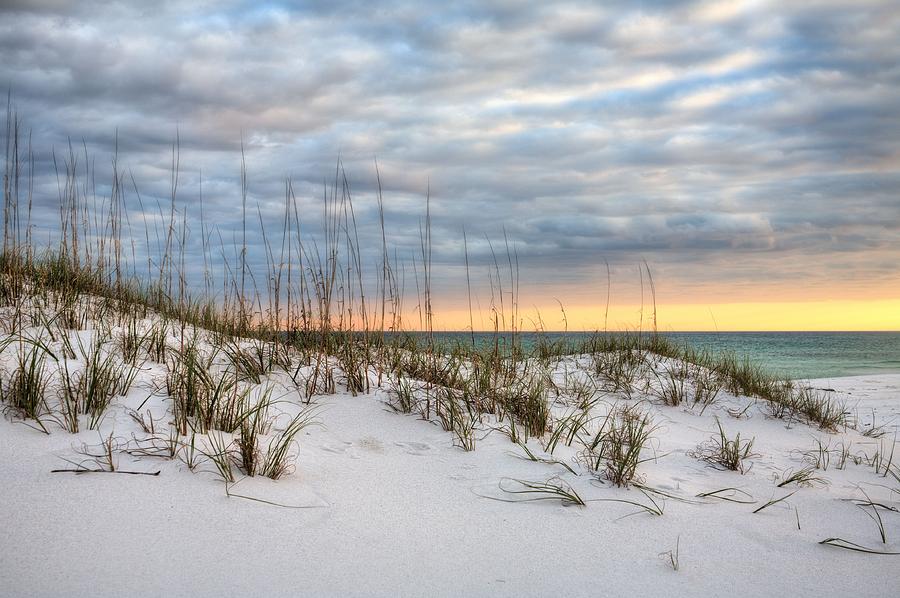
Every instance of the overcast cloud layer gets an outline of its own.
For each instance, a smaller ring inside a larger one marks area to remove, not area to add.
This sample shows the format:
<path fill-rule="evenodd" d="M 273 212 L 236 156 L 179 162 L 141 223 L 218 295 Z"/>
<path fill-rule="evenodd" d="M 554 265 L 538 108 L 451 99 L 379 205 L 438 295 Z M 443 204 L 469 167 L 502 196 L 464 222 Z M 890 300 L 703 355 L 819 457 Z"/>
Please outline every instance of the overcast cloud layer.
<path fill-rule="evenodd" d="M 143 195 L 166 197 L 172 138 L 180 129 L 182 171 L 179 197 L 193 206 L 202 169 L 204 205 L 227 240 L 238 226 L 240 143 L 246 144 L 250 197 L 273 222 L 279 213 L 284 177 L 289 175 L 311 212 L 340 155 L 355 190 L 363 240 L 374 238 L 374 158 L 384 181 L 388 229 L 401 254 L 413 252 L 430 184 L 439 288 L 459 287 L 464 225 L 475 264 L 488 263 L 487 235 L 502 244 L 503 230 L 518 251 L 523 284 L 537 296 L 562 296 L 578 302 L 605 286 L 605 258 L 619 279 L 635 279 L 639 261 L 650 262 L 663 295 L 670 301 L 718 301 L 773 298 L 894 297 L 899 296 L 900 209 L 900 9 L 896 1 L 796 2 L 461 2 L 450 5 L 413 2 L 122 2 L 6 1 L 0 3 L 0 83 L 8 84 L 38 152 L 38 205 L 47 227 L 55 220 L 56 187 L 48 151 L 82 139 L 96 159 L 98 173 L 108 166 L 117 130 L 121 163 L 132 170 Z M 377 260 L 379 241 L 374 241 L 369 259 Z"/>

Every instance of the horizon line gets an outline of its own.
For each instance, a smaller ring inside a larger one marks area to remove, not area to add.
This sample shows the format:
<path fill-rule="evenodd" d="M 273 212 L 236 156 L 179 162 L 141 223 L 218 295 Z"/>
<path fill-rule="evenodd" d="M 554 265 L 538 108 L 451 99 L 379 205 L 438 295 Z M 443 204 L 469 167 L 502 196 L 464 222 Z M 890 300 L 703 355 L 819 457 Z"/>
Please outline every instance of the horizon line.
<path fill-rule="evenodd" d="M 456 329 L 428 330 L 414 329 L 416 330 L 403 330 L 383 331 L 390 334 L 405 333 L 421 333 L 426 334 L 430 332 L 434 334 L 442 333 L 465 334 L 567 334 L 571 333 L 578 334 L 688 334 L 746 333 L 751 334 L 781 333 L 900 333 L 900 329 L 859 330 L 841 329 L 826 330 L 792 329 L 742 330 L 669 330 L 661 331 L 645 330 L 641 331 L 631 330 L 595 330 L 591 329 L 577 330 L 504 331 Z M 362 330 L 357 332 L 366 332 Z"/>

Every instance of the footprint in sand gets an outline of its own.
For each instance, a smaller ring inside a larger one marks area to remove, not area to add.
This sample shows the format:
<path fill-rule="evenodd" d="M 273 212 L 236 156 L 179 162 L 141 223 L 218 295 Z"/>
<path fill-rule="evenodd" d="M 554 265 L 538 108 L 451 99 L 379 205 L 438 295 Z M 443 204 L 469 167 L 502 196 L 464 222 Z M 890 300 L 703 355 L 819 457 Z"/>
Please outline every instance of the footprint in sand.
<path fill-rule="evenodd" d="M 424 443 L 414 442 L 396 442 L 393 444 L 403 449 L 404 452 L 408 454 L 421 456 L 426 454 L 433 449 L 430 445 Z"/>
<path fill-rule="evenodd" d="M 480 478 L 477 471 L 478 467 L 473 464 L 462 464 L 457 467 L 457 473 L 451 474 L 449 477 L 454 480 L 471 481 Z"/>
<path fill-rule="evenodd" d="M 371 451 L 377 453 L 384 453 L 384 448 L 383 443 L 378 439 L 371 436 L 367 436 L 358 440 L 358 444 L 360 448 Z"/>
<path fill-rule="evenodd" d="M 352 446 L 352 442 L 339 442 L 337 443 L 329 444 L 325 444 L 321 446 L 321 450 L 331 453 L 336 454 L 343 454 L 347 452 Z"/>

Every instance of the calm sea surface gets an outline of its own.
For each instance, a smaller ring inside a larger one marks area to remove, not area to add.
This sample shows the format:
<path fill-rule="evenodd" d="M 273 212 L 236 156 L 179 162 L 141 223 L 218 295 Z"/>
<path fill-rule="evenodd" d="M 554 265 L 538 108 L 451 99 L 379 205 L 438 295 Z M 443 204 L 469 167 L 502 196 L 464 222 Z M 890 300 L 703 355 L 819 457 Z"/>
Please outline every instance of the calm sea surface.
<path fill-rule="evenodd" d="M 717 354 L 734 352 L 764 366 L 774 373 L 792 378 L 814 378 L 881 373 L 900 373 L 900 332 L 688 332 L 664 333 L 673 340 Z M 436 340 L 448 342 L 470 342 L 471 334 L 466 332 L 435 333 Z M 549 341 L 566 338 L 576 341 L 585 335 L 581 333 L 544 333 Z M 527 348 L 537 337 L 533 334 L 524 334 L 520 337 Z M 486 333 L 476 333 L 476 342 L 487 342 L 492 336 Z"/>

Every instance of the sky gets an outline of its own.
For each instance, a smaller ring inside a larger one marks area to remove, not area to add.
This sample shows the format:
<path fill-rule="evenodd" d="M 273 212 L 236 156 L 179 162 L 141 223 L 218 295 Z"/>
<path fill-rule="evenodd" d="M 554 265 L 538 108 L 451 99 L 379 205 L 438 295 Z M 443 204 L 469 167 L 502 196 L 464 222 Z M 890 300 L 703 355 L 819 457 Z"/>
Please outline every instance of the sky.
<path fill-rule="evenodd" d="M 460 329 L 469 325 L 463 232 L 466 238 L 477 329 L 488 328 L 492 251 L 517 257 L 520 309 L 526 328 L 540 321 L 546 329 L 632 328 L 651 320 L 648 268 L 652 276 L 659 328 L 675 330 L 900 330 L 900 6 L 897 1 L 595 2 L 124 2 L 4 0 L 0 4 L 0 77 L 35 145 L 35 228 L 48 238 L 58 219 L 58 193 L 52 158 L 71 142 L 91 155 L 101 194 L 114 149 L 146 202 L 168 202 L 172 143 L 179 139 L 179 209 L 195 216 L 202 183 L 204 210 L 226 243 L 234 243 L 240 223 L 241 144 L 246 162 L 248 200 L 266 226 L 278 231 L 285 178 L 290 176 L 310 235 L 315 238 L 323 191 L 340 160 L 352 188 L 363 259 L 375 268 L 382 253 L 376 206 L 376 159 L 382 183 L 388 241 L 398 261 L 409 262 L 418 251 L 427 195 L 430 203 L 435 326 Z M 251 232 L 249 260 L 264 261 L 261 235 Z M 200 263 L 195 234 L 191 263 Z M 407 286 L 412 287 L 413 266 L 406 264 Z"/>

